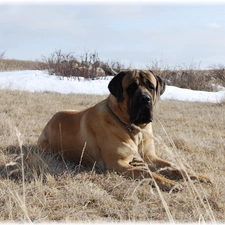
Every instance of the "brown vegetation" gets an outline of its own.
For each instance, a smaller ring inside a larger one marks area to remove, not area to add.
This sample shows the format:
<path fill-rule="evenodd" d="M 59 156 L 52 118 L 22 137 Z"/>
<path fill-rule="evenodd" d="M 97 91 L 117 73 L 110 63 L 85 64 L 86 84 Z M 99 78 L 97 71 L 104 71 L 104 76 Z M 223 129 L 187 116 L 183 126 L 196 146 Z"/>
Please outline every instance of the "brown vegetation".
<path fill-rule="evenodd" d="M 166 80 L 167 84 L 170 85 L 182 88 L 193 89 L 191 90 L 213 91 L 218 91 L 218 85 L 223 86 L 225 86 L 225 68 L 222 64 L 210 66 L 208 70 L 200 70 L 199 67 L 194 64 L 187 67 L 188 66 L 181 66 L 173 68 L 169 68 L 165 66 L 164 67 L 158 64 L 157 60 L 156 62 L 153 62 L 151 66 L 148 66 L 149 68 L 161 77 Z"/>
<path fill-rule="evenodd" d="M 4 59 L 0 57 L 0 71 L 5 71 L 22 70 L 42 70 L 46 68 L 46 67 L 45 63 L 37 61 L 22 60 L 8 59 Z"/>
<path fill-rule="evenodd" d="M 76 56 L 72 53 L 71 52 L 67 53 L 64 53 L 60 50 L 56 50 L 56 51 L 52 53 L 50 57 L 43 57 L 43 61 L 44 61 L 47 67 L 46 67 L 50 75 L 63 76 L 63 77 L 72 78 L 76 78 L 83 77 L 87 79 L 92 79 L 102 77 L 108 75 L 116 75 L 114 74 L 113 74 L 111 68 L 118 72 L 123 68 L 121 64 L 117 63 L 111 62 L 111 65 L 107 62 L 100 61 L 99 57 L 97 52 L 92 53 L 86 52 L 79 58 L 82 60 L 78 60 Z"/>
<path fill-rule="evenodd" d="M 181 182 L 184 186 L 183 191 L 176 193 L 159 192 L 148 184 L 148 180 L 136 181 L 111 173 L 101 174 L 93 168 L 84 168 L 71 162 L 66 161 L 53 154 L 41 152 L 36 145 L 37 138 L 48 120 L 56 111 L 64 109 L 81 109 L 94 104 L 101 100 L 105 96 L 73 95 L 65 95 L 53 93 L 33 93 L 4 90 L 0 90 L 0 215 L 0 221 L 22 221 L 45 222 L 53 221 L 74 222 L 94 222 L 99 221 L 106 222 L 129 221 L 174 222 L 197 222 L 201 221 L 214 222 L 224 222 L 225 204 L 225 194 L 224 190 L 225 180 L 224 154 L 225 150 L 225 116 L 224 104 L 193 103 L 172 101 L 160 101 L 155 110 L 155 116 L 153 124 L 157 150 L 161 157 L 187 164 L 196 172 L 207 175 L 212 179 L 213 185 L 188 182 Z M 24 156 L 20 157 L 22 151 Z"/>
<path fill-rule="evenodd" d="M 73 53 L 64 53 L 60 50 L 56 50 L 50 57 L 44 57 L 44 61 L 47 68 L 49 74 L 71 78 L 83 77 L 87 79 L 92 79 L 101 77 L 107 75 L 116 75 L 112 72 L 111 68 L 116 72 L 129 68 L 122 64 L 117 62 L 105 62 L 101 61 L 99 57 L 97 52 L 92 53 L 86 52 L 80 57 L 81 59 L 80 61 L 75 57 Z M 169 85 L 196 90 L 213 91 L 217 91 L 217 85 L 225 86 L 225 67 L 222 65 L 215 65 L 211 66 L 211 69 L 205 70 L 201 70 L 193 64 L 188 67 L 171 68 L 159 66 L 157 61 L 152 63 L 152 65 L 147 67 L 164 79 L 167 83 Z"/>
<path fill-rule="evenodd" d="M 86 52 L 82 55 L 78 57 L 72 52 L 64 53 L 60 50 L 57 50 L 48 57 L 43 57 L 42 61 L 37 61 L 5 59 L 5 52 L 0 53 L 0 71 L 25 70 L 47 70 L 50 75 L 62 76 L 68 78 L 76 78 L 83 77 L 87 79 L 93 79 L 110 75 L 115 75 L 114 72 L 118 72 L 125 69 L 129 69 L 128 67 L 121 63 L 113 61 L 101 61 L 97 52 L 92 53 Z M 225 66 L 221 64 L 210 66 L 208 70 L 200 70 L 199 67 L 194 64 L 188 66 L 180 66 L 175 68 L 171 68 L 160 65 L 158 61 L 156 61 L 146 68 L 150 69 L 165 80 L 168 85 L 195 90 L 214 91 L 218 91 L 218 85 L 225 87 Z"/>

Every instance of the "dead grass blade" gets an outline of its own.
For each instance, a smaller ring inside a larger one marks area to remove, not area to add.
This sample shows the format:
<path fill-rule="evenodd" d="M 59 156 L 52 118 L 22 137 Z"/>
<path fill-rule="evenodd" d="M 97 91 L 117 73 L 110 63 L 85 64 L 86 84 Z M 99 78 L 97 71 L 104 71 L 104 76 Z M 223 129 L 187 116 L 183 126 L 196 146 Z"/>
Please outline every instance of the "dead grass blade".
<path fill-rule="evenodd" d="M 182 174 L 187 187 L 190 193 L 193 197 L 193 204 L 194 204 L 199 216 L 199 221 L 204 221 L 205 216 L 206 214 L 207 215 L 212 223 L 216 223 L 216 220 L 212 209 L 210 205 L 207 197 L 201 184 L 200 182 L 199 185 L 201 188 L 201 194 L 197 189 L 186 168 L 184 165 L 188 166 L 188 168 L 193 175 L 197 177 L 197 175 L 194 171 L 188 164 L 185 159 L 178 155 L 176 146 L 174 142 L 170 137 L 168 133 L 159 119 L 157 119 L 157 120 L 161 126 L 167 138 L 172 146 L 173 150 L 174 151 L 169 151 L 168 147 L 166 145 L 165 148 L 167 151 L 175 161 L 177 165 L 179 165 L 184 174 Z M 202 214 L 200 209 L 202 206 L 205 210 L 205 215 L 203 215 Z M 203 198 L 206 202 L 206 205 L 203 201 Z M 160 144 L 164 145 L 166 144 L 162 143 Z M 201 204 L 199 205 L 198 200 Z"/>

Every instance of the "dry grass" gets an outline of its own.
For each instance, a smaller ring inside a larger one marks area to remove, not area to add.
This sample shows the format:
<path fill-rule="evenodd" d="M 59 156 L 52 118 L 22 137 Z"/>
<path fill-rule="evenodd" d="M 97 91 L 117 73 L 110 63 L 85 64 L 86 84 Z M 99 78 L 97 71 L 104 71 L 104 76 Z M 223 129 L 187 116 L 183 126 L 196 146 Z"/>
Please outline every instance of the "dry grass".
<path fill-rule="evenodd" d="M 5 71 L 22 70 L 41 70 L 47 68 L 45 63 L 37 61 L 25 60 L 8 59 L 4 59 L 0 57 L 0 71 Z"/>
<path fill-rule="evenodd" d="M 102 96 L 72 95 L 65 95 L 50 93 L 32 93 L 4 90 L 0 90 L 0 160 L 1 164 L 0 189 L 0 221 L 28 221 L 39 222 L 54 221 L 73 222 L 77 221 L 90 222 L 102 221 L 109 222 L 123 221 L 180 222 L 197 222 L 201 221 L 214 222 L 225 222 L 224 216 L 225 208 L 225 168 L 224 164 L 225 148 L 225 104 L 188 103 L 172 101 L 160 101 L 155 110 L 154 130 L 156 137 L 157 150 L 160 156 L 174 160 L 179 156 L 179 160 L 188 163 L 195 171 L 209 176 L 213 182 L 213 185 L 188 182 L 183 182 L 184 191 L 177 193 L 158 192 L 149 185 L 147 181 L 134 181 L 112 173 L 102 174 L 92 168 L 80 168 L 72 162 L 65 161 L 52 154 L 43 153 L 36 146 L 36 141 L 45 124 L 56 111 L 69 108 L 80 109 L 96 103 L 104 97 Z M 169 151 L 165 152 L 164 143 L 169 147 Z M 25 157 L 19 157 L 22 151 Z"/>

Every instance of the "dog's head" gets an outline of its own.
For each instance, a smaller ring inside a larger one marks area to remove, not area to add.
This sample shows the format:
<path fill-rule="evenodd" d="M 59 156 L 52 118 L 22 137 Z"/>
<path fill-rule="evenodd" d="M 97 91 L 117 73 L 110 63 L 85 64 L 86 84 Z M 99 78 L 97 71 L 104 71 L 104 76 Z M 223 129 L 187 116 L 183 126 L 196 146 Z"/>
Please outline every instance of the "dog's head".
<path fill-rule="evenodd" d="M 129 70 L 125 71 L 122 71 L 111 80 L 108 86 L 110 93 L 116 98 L 118 103 L 125 106 L 130 118 L 130 123 L 137 125 L 145 124 L 152 122 L 153 118 L 153 107 L 158 97 L 164 93 L 165 89 L 165 82 L 158 76 L 153 74 L 153 72 L 149 70 Z"/>

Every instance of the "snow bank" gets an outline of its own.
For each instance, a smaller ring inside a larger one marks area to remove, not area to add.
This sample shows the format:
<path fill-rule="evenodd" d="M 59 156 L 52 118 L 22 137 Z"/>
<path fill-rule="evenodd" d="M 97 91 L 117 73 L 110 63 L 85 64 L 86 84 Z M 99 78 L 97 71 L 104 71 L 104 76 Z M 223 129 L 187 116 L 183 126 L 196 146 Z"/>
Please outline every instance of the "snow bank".
<path fill-rule="evenodd" d="M 20 90 L 24 91 L 37 92 L 55 92 L 65 94 L 73 93 L 82 94 L 91 94 L 104 95 L 109 93 L 107 86 L 112 77 L 106 77 L 105 79 L 91 80 L 86 80 L 82 78 L 78 79 L 69 79 L 61 77 L 49 75 L 47 71 L 31 70 L 22 71 L 0 72 L 0 89 Z M 225 89 L 222 88 L 217 92 L 195 91 L 187 89 L 183 89 L 176 87 L 171 86 L 167 86 L 165 91 L 161 98 L 163 100 L 174 100 L 196 102 L 204 102 L 219 103 L 225 100 Z"/>

